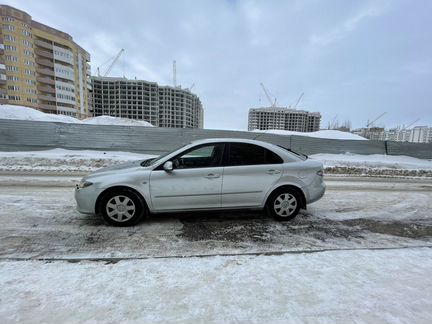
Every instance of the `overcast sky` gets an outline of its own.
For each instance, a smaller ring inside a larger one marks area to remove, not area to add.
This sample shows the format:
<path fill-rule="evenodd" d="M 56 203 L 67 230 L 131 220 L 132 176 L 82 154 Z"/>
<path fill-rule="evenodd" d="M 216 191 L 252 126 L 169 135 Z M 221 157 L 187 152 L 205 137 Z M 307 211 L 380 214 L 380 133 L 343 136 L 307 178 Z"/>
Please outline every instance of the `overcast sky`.
<path fill-rule="evenodd" d="M 172 84 L 172 60 L 177 60 L 177 83 L 189 88 L 195 82 L 193 90 L 201 99 L 205 112 L 204 128 L 247 129 L 248 108 L 269 105 L 261 86 L 261 81 L 281 106 L 293 105 L 301 93 L 305 93 L 299 108 L 320 112 L 323 116 L 321 127 L 325 128 L 329 122 L 351 120 L 353 127 L 361 127 L 382 113 L 388 113 L 376 124 L 389 127 L 410 123 L 419 118 L 417 125 L 432 125 L 432 0 L 360 1 L 352 0 L 246 1 L 118 1 L 46 0 L 42 1 L 3 1 L 5 3 L 27 12 L 36 20 L 69 33 L 77 43 L 90 52 L 92 71 L 124 48 L 125 52 L 110 75 L 155 81 L 163 85 Z"/>

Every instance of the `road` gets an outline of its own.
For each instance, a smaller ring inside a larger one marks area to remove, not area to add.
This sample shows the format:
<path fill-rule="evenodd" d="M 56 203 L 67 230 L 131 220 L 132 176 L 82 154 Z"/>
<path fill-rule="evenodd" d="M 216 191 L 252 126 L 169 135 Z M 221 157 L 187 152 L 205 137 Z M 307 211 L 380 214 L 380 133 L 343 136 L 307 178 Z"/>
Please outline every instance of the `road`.
<path fill-rule="evenodd" d="M 432 219 L 430 214 L 432 203 L 432 180 L 326 177 L 327 191 L 323 199 L 311 205 L 291 222 L 277 222 L 259 212 L 190 213 L 153 216 L 134 227 L 128 228 L 115 228 L 104 224 L 100 217 L 79 214 L 75 209 L 72 185 L 80 178 L 76 176 L 58 176 L 0 175 L 0 202 L 0 259 L 51 259 L 55 260 L 106 259 L 113 260 L 158 257 L 291 253 L 311 251 L 432 246 Z"/>

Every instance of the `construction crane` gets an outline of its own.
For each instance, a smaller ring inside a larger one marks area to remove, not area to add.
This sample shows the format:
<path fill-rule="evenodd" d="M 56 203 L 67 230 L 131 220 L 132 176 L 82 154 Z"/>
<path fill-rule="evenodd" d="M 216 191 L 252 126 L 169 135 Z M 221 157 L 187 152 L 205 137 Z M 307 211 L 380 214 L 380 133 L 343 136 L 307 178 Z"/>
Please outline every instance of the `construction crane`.
<path fill-rule="evenodd" d="M 293 108 L 296 108 L 299 103 L 303 97 L 304 96 L 304 92 L 302 93 L 301 94 Z"/>
<path fill-rule="evenodd" d="M 176 60 L 174 60 L 173 63 L 173 85 L 175 89 L 176 86 Z"/>
<path fill-rule="evenodd" d="M 102 66 L 97 67 L 97 73 L 99 77 L 101 76 L 100 72 L 100 68 L 112 60 L 111 64 L 110 65 L 106 71 L 103 75 L 103 77 L 104 77 L 108 76 L 111 71 L 113 67 L 120 57 L 124 51 L 124 49 L 121 49 L 117 55 L 115 57 L 111 58 L 101 65 Z"/>
<path fill-rule="evenodd" d="M 189 88 L 189 91 L 192 91 L 193 87 L 194 89 L 195 84 L 194 82 Z"/>
<path fill-rule="evenodd" d="M 366 128 L 368 128 L 373 125 L 374 121 L 375 122 L 387 113 L 388 112 L 385 112 L 383 113 L 376 118 L 371 122 L 367 121 L 369 122 L 367 123 Z"/>
<path fill-rule="evenodd" d="M 263 83 L 261 82 L 260 84 L 269 102 L 271 106 L 271 107 L 275 107 L 277 102 L 277 100 L 275 97 L 274 103 L 272 100 L 270 96 Z"/>
<path fill-rule="evenodd" d="M 416 123 L 421 119 L 419 118 L 417 119 L 413 122 L 408 125 L 409 126 L 404 127 L 404 129 L 407 129 L 411 126 Z"/>

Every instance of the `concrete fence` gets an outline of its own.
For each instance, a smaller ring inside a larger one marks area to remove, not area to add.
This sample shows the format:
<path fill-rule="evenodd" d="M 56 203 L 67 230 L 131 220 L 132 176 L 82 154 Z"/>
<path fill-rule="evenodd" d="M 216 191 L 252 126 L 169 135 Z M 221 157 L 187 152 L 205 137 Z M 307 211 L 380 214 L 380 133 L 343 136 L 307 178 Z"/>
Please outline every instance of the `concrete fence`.
<path fill-rule="evenodd" d="M 78 150 L 88 149 L 97 150 L 123 151 L 156 154 L 160 154 L 196 139 L 229 137 L 234 138 L 256 139 L 280 145 L 305 154 L 330 153 L 338 154 L 343 153 L 405 155 L 426 159 L 432 159 L 432 144 L 405 143 L 385 141 L 369 141 L 325 139 L 300 136 L 293 136 L 235 131 L 195 129 L 183 129 L 129 126 L 88 125 L 47 122 L 12 120 L 0 120 L 0 151 L 9 151 L 44 150 L 58 147 L 67 149 Z"/>

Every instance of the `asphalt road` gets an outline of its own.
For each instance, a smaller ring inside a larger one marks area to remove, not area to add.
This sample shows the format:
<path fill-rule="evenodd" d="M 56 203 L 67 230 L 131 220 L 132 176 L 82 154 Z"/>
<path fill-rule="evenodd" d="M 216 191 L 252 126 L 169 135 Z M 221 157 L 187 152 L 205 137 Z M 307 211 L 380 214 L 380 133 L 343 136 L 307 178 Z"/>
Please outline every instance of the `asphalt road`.
<path fill-rule="evenodd" d="M 294 220 L 289 222 L 277 222 L 259 212 L 188 213 L 153 216 L 130 228 L 116 228 L 105 225 L 99 216 L 85 215 L 76 212 L 72 186 L 78 177 L 40 176 L 11 176 L 1 175 L 0 180 L 0 258 L 16 260 L 27 259 L 63 259 L 67 260 L 96 259 L 112 260 L 157 257 L 174 257 L 219 255 L 292 253 L 347 249 L 380 249 L 421 246 L 432 246 L 432 180 L 365 178 L 326 178 L 328 189 L 323 199 L 311 205 Z"/>

